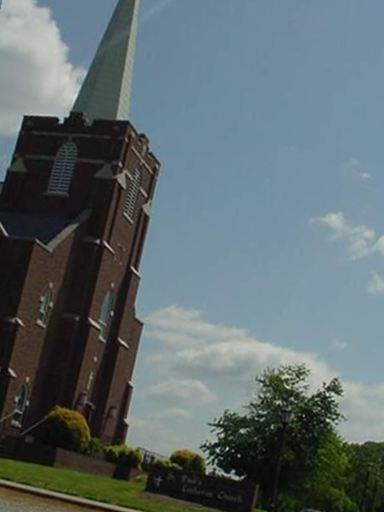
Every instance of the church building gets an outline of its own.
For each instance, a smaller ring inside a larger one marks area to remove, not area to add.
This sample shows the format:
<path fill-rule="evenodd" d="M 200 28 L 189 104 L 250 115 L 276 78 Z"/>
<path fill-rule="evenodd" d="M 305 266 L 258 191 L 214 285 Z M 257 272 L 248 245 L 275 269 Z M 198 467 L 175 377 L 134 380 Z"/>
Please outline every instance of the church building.
<path fill-rule="evenodd" d="M 140 280 L 140 265 L 150 217 L 150 211 L 160 164 L 150 149 L 149 140 L 128 121 L 134 51 L 138 21 L 139 0 L 119 0 L 113 15 L 71 112 L 63 121 L 55 117 L 27 116 L 23 120 L 14 153 L 1 190 L 0 205 L 0 436 L 21 434 L 38 423 L 54 405 L 61 405 L 83 412 L 94 435 L 109 443 L 124 443 L 128 427 L 127 416 L 133 389 L 132 376 L 143 324 L 135 315 L 135 302 Z"/>

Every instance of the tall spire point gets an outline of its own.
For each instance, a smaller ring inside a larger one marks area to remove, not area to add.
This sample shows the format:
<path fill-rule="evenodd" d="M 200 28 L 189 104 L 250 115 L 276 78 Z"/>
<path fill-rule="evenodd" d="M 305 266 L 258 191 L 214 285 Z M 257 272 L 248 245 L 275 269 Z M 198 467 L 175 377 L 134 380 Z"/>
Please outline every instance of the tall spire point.
<path fill-rule="evenodd" d="M 140 0 L 119 0 L 112 17 L 91 65 L 72 110 L 76 112 L 83 112 L 90 120 L 97 119 L 107 119 L 111 120 L 122 119 L 127 119 L 129 115 L 132 84 L 135 46 L 137 34 L 139 6 Z"/>

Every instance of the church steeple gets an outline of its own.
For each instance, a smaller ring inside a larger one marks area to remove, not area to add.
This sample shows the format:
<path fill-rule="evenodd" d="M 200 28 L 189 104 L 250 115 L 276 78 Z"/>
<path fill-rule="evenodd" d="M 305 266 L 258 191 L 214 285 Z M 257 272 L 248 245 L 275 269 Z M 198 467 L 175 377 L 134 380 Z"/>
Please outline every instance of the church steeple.
<path fill-rule="evenodd" d="M 119 0 L 111 20 L 98 49 L 75 103 L 72 110 L 76 112 L 83 112 L 90 120 L 97 119 L 127 119 L 129 114 L 135 47 L 137 31 L 139 6 L 140 0 Z"/>

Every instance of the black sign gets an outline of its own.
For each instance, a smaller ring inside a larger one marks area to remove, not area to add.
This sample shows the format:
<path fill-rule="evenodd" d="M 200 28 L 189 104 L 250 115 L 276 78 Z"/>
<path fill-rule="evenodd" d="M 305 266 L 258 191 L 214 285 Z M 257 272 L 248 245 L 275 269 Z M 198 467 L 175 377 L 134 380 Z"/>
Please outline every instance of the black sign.
<path fill-rule="evenodd" d="M 146 491 L 169 496 L 175 498 L 198 503 L 204 506 L 211 507 L 232 512 L 251 512 L 255 507 L 257 495 L 257 488 L 256 484 L 249 481 L 236 481 L 231 479 L 197 475 L 178 471 L 162 469 L 155 469 L 149 474 Z"/>

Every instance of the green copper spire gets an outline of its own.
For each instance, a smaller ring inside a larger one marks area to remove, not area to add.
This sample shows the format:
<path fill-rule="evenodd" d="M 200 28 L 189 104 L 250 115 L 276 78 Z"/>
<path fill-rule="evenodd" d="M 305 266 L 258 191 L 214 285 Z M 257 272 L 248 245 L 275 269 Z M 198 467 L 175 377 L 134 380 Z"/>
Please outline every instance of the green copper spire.
<path fill-rule="evenodd" d="M 86 114 L 90 120 L 97 119 L 127 119 L 129 115 L 131 90 L 132 84 L 135 46 L 138 22 L 139 0 L 119 0 L 114 13 L 89 70 L 72 110 Z"/>

